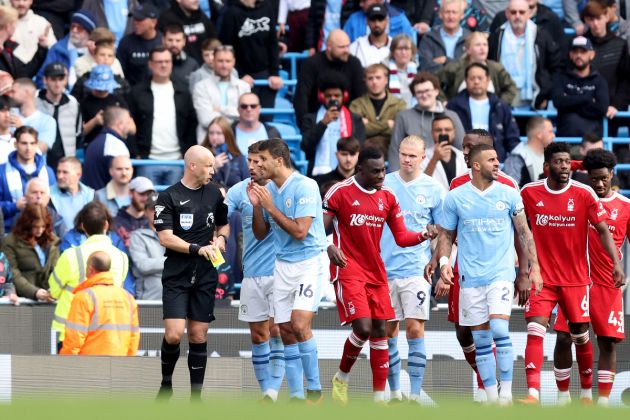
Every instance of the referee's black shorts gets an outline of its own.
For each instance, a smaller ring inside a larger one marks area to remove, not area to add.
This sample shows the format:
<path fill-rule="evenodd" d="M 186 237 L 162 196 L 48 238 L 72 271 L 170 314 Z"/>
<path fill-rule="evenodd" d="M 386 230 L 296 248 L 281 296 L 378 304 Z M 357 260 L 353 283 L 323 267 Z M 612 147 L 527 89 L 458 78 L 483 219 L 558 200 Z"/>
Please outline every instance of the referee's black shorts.
<path fill-rule="evenodd" d="M 168 256 L 165 262 L 162 278 L 163 292 L 163 319 L 188 319 L 201 322 L 210 323 L 215 319 L 214 312 L 214 303 L 218 277 L 217 272 L 210 262 L 201 258 L 179 257 Z"/>

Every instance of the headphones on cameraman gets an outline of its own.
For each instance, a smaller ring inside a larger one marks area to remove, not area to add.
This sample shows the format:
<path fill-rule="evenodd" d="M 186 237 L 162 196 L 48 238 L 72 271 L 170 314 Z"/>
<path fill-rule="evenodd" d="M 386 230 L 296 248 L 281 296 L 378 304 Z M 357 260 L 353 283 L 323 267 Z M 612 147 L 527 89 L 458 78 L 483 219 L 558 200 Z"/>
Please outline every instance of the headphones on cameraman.
<path fill-rule="evenodd" d="M 322 91 L 318 90 L 318 99 L 319 103 L 325 106 L 326 106 L 326 103 L 324 94 Z M 342 100 L 343 104 L 348 104 L 349 98 L 349 92 L 345 90 L 343 90 Z"/>

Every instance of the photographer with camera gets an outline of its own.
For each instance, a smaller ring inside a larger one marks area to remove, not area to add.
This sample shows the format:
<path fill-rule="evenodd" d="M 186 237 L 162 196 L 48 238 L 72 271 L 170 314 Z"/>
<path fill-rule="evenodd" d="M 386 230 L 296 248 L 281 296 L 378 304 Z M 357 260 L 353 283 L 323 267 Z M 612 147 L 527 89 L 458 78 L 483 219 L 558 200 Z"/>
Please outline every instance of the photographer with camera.
<path fill-rule="evenodd" d="M 309 163 L 307 175 L 312 176 L 328 173 L 337 167 L 336 148 L 338 138 L 355 137 L 362 145 L 366 138 L 365 127 L 361 116 L 351 112 L 345 105 L 348 98 L 347 84 L 343 75 L 335 72 L 324 73 L 318 83 L 320 89 L 318 96 L 320 107 L 316 113 L 306 114 L 303 119 L 301 148 L 304 152 Z"/>
<path fill-rule="evenodd" d="M 465 173 L 467 168 L 463 153 L 452 145 L 455 139 L 455 126 L 452 119 L 444 113 L 435 115 L 431 127 L 431 132 L 434 143 L 434 147 L 426 150 L 426 159 L 422 161 L 421 168 L 424 173 L 432 177 L 448 191 L 451 181 L 455 178 Z"/>

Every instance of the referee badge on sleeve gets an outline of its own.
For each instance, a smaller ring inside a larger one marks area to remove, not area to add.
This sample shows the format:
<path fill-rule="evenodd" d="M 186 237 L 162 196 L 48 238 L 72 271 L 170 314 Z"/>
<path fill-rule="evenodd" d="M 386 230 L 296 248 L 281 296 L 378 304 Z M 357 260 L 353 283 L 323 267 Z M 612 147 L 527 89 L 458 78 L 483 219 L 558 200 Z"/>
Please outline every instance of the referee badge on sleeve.
<path fill-rule="evenodd" d="M 192 227 L 193 223 L 193 214 L 180 214 L 180 225 L 184 230 L 188 230 Z"/>

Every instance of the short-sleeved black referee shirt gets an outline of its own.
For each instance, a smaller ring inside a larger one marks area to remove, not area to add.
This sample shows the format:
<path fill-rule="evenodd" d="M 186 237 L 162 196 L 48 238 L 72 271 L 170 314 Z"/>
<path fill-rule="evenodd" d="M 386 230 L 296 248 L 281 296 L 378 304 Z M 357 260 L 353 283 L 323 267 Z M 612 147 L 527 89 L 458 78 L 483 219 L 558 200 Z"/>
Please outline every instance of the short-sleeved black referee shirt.
<path fill-rule="evenodd" d="M 211 182 L 195 190 L 190 189 L 178 182 L 159 194 L 155 207 L 154 223 L 157 231 L 170 230 L 178 237 L 189 243 L 194 243 L 204 246 L 209 244 L 213 239 L 214 231 L 216 226 L 223 226 L 228 224 L 228 210 L 218 186 Z M 181 256 L 186 255 L 167 248 L 165 256 Z"/>

